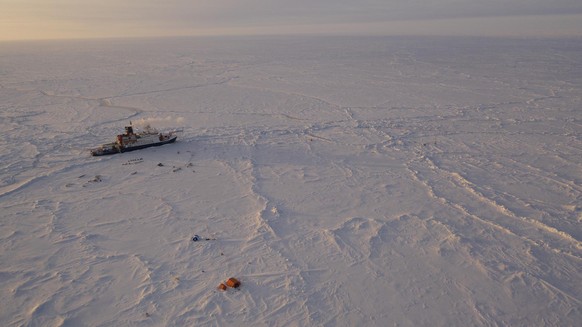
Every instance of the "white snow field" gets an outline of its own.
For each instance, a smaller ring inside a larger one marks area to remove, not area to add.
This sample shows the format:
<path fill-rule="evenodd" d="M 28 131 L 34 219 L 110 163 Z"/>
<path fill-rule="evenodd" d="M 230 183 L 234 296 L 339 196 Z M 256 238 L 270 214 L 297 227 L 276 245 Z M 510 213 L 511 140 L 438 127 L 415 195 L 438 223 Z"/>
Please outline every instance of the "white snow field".
<path fill-rule="evenodd" d="M 414 37 L 244 37 L 236 38 L 186 38 L 0 43 L 0 326 L 581 326 L 582 308 L 582 39 L 521 39 Z M 138 127 L 147 122 L 161 130 L 184 129 L 175 144 L 109 156 L 90 157 L 88 149 L 113 140 L 131 120 Z M 241 288 L 221 291 L 216 287 L 231 276 L 241 280 Z M 192 241 L 194 234 L 211 240 Z"/>

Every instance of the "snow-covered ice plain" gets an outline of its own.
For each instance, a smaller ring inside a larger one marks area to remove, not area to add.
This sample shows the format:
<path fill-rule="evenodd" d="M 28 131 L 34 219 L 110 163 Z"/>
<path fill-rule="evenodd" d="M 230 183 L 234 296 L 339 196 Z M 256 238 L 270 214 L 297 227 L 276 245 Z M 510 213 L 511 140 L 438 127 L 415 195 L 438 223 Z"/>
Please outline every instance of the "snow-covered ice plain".
<path fill-rule="evenodd" d="M 243 38 L 186 38 L 0 43 L 0 326 L 579 326 L 582 316 L 582 39 L 522 39 L 414 37 L 252 37 Z M 150 121 L 158 129 L 184 129 L 176 144 L 105 157 L 91 157 L 87 149 L 113 140 L 131 120 L 136 127 Z M 231 276 L 243 282 L 239 289 L 217 290 L 217 286 Z M 214 240 L 192 242 L 193 235 Z"/>

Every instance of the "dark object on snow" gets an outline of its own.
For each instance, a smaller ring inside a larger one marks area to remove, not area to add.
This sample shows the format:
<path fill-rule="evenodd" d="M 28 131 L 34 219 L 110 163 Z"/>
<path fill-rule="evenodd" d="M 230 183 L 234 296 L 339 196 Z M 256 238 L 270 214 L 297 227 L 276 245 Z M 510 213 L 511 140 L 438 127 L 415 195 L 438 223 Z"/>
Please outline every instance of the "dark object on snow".
<path fill-rule="evenodd" d="M 240 281 L 233 277 L 232 277 L 227 280 L 226 285 L 233 288 L 237 288 L 240 287 L 241 284 Z"/>
<path fill-rule="evenodd" d="M 164 166 L 162 163 L 159 163 L 157 166 L 161 167 Z"/>
<path fill-rule="evenodd" d="M 194 238 L 193 236 L 192 241 L 196 242 L 197 241 L 213 241 L 217 239 L 215 238 L 203 238 L 198 235 L 194 235 Z"/>
<path fill-rule="evenodd" d="M 226 291 L 227 287 L 224 283 L 221 283 L 218 287 L 218 289 L 222 291 Z"/>

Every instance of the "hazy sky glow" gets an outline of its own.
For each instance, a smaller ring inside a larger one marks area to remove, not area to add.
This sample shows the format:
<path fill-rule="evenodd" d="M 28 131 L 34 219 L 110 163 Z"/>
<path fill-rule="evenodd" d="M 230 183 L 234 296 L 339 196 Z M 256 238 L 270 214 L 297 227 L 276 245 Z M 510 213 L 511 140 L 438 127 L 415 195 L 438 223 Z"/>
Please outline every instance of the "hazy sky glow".
<path fill-rule="evenodd" d="M 405 0 L 181 0 L 0 0 L 0 40 L 46 39 L 184 35 L 302 34 L 435 35 L 488 35 L 511 36 L 582 36 L 582 0 L 435 0 L 431 1 Z"/>

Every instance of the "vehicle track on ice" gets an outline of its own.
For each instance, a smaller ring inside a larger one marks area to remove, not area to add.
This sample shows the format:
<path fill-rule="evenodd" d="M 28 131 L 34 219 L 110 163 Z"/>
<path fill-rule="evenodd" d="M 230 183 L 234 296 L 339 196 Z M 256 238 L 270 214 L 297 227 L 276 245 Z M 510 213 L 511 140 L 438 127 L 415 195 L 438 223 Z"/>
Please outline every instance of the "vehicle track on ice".
<path fill-rule="evenodd" d="M 461 215 L 437 218 L 438 220 L 470 243 L 476 248 L 470 253 L 476 260 L 480 261 L 492 277 L 505 283 L 517 280 L 524 284 L 533 283 L 538 290 L 544 289 L 556 296 L 561 293 L 562 305 L 569 307 L 582 303 L 575 290 L 580 288 L 569 276 L 574 275 L 582 259 L 580 242 L 567 233 L 527 217 L 522 217 L 483 195 L 476 186 L 458 173 L 446 170 L 439 166 L 427 155 L 421 155 L 409 161 L 406 165 L 411 177 L 425 188 L 429 196 L 444 206 L 452 209 Z M 512 249 L 519 246 L 515 241 L 517 239 L 524 243 L 520 246 L 527 248 L 525 257 L 517 256 Z M 555 263 L 546 269 L 542 269 L 536 264 L 531 263 L 540 260 Z M 486 227 L 470 227 L 464 217 Z M 510 270 L 498 267 L 499 262 L 505 262 L 513 266 Z M 475 235 L 473 229 L 482 230 Z M 492 257 L 497 259 L 491 261 Z"/>
<path fill-rule="evenodd" d="M 549 248 L 553 252 L 564 254 L 581 261 L 582 243 L 577 240 L 569 234 L 536 220 L 516 214 L 494 200 L 487 197 L 480 192 L 477 186 L 456 172 L 448 171 L 440 167 L 428 156 L 424 155 L 418 159 L 407 163 L 407 167 L 413 178 L 425 186 L 431 196 L 445 204 L 453 207 L 470 217 L 504 232 L 516 236 L 533 245 Z M 462 195 L 463 201 L 458 200 Z"/>

